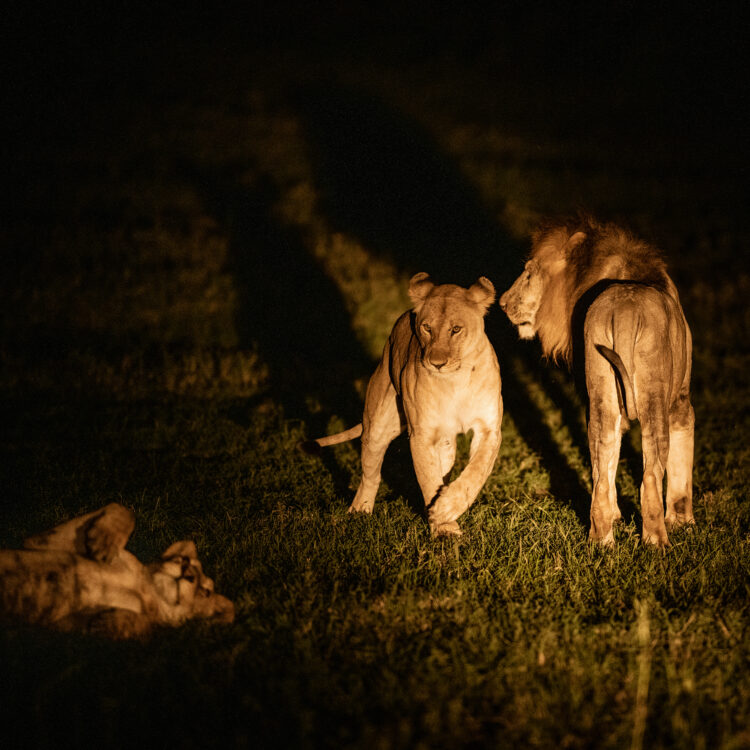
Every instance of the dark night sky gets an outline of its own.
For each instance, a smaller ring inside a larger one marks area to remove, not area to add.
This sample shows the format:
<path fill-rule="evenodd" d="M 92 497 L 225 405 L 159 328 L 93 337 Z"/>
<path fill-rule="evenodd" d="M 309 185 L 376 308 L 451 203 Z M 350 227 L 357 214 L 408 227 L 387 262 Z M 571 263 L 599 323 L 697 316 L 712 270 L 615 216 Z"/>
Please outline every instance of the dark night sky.
<path fill-rule="evenodd" d="M 91 95 L 113 86 L 139 85 L 154 65 L 164 66 L 192 50 L 233 49 L 238 53 L 252 49 L 274 56 L 284 50 L 296 50 L 300 56 L 387 59 L 405 63 L 426 59 L 457 59 L 467 64 L 511 65 L 518 75 L 537 77 L 578 75 L 598 84 L 606 77 L 633 86 L 662 87 L 665 93 L 682 93 L 693 102 L 730 109 L 747 96 L 744 64 L 748 14 L 740 3 L 716 3 L 669 5 L 618 0 L 607 3 L 520 3 L 466 4 L 449 12 L 437 10 L 442 4 L 415 2 L 375 4 L 364 2 L 284 2 L 248 3 L 240 14 L 194 4 L 170 10 L 162 4 L 122 3 L 116 8 L 93 4 L 86 10 L 41 10 L 22 3 L 4 16 L 6 83 L 19 101 L 39 88 L 62 97 L 80 87 Z"/>
<path fill-rule="evenodd" d="M 376 4 L 361 2 L 287 2 L 247 3 L 239 14 L 204 4 L 169 6 L 153 3 L 90 4 L 89 8 L 44 10 L 23 3 L 5 14 L 2 35 L 4 79 L 4 155 L 12 164 L 19 144 L 55 141 L 85 125 L 91 103 L 105 104 L 123 95 L 153 101 L 180 85 L 210 78 L 238 79 L 264 60 L 292 54 L 302 70 L 309 61 L 374 63 L 385 61 L 397 66 L 433 62 L 437 71 L 453 66 L 478 71 L 490 82 L 512 79 L 528 84 L 530 108 L 541 90 L 570 89 L 559 127 L 576 127 L 576 118 L 601 119 L 600 129 L 631 130 L 632 139 L 649 138 L 655 133 L 681 140 L 683 151 L 711 144 L 721 169 L 745 173 L 747 162 L 747 11 L 737 2 L 671 5 L 620 0 L 607 3 L 540 3 L 518 2 L 456 5 L 414 2 Z M 618 101 L 636 104 L 635 109 L 613 107 Z M 625 110 L 631 122 L 612 122 Z"/>

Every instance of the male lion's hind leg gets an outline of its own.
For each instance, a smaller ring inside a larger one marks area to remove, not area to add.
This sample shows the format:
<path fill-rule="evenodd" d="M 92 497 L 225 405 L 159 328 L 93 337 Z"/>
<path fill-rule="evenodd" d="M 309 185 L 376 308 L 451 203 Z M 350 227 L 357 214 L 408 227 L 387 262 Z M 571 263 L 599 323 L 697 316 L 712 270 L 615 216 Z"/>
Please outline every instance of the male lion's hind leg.
<path fill-rule="evenodd" d="M 372 394 L 368 388 L 368 398 L 366 403 L 361 446 L 361 455 L 362 475 L 359 487 L 348 511 L 372 513 L 378 488 L 380 484 L 382 463 L 388 446 L 402 431 L 401 418 L 399 414 L 395 391 L 390 383 L 383 395 L 375 405 L 369 403 Z M 370 406 L 376 406 L 371 412 L 367 413 Z"/>
<path fill-rule="evenodd" d="M 102 562 L 110 562 L 125 546 L 135 526 L 134 514 L 128 509 L 117 503 L 111 503 L 99 510 L 77 517 L 57 526 L 50 530 L 26 539 L 23 545 L 25 549 L 44 549 L 74 552 L 82 556 Z"/>
<path fill-rule="evenodd" d="M 667 473 L 666 526 L 671 529 L 687 524 L 694 524 L 692 501 L 692 478 L 694 447 L 694 416 L 692 407 L 687 399 L 669 416 L 669 452 L 666 469 Z"/>
<path fill-rule="evenodd" d="M 614 545 L 613 525 L 620 517 L 616 496 L 615 478 L 619 457 L 621 439 L 620 422 L 621 416 L 617 412 L 615 417 L 612 410 L 600 409 L 601 404 L 592 405 L 588 428 L 588 432 L 592 469 L 592 482 L 593 486 L 590 516 L 591 522 L 589 538 L 605 546 Z"/>
<path fill-rule="evenodd" d="M 472 441 L 469 461 L 459 477 L 448 485 L 443 485 L 428 510 L 428 516 L 431 528 L 436 535 L 458 534 L 460 530 L 457 520 L 473 503 L 493 469 L 499 449 L 501 438 L 500 430 L 492 431 L 488 429 L 476 429 Z"/>
<path fill-rule="evenodd" d="M 643 521 L 643 541 L 660 547 L 669 546 L 669 541 L 666 528 L 662 494 L 665 460 L 669 451 L 669 438 L 665 435 L 655 435 L 650 432 L 646 432 L 649 423 L 642 424 L 644 431 L 642 436 L 643 456 L 643 478 L 641 486 L 641 509 Z"/>

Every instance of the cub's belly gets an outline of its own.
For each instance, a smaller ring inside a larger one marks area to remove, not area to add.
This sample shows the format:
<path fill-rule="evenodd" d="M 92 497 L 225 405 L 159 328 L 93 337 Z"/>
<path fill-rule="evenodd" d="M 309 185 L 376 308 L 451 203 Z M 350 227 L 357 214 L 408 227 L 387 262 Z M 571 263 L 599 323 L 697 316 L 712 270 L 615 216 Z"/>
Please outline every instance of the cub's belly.
<path fill-rule="evenodd" d="M 130 570 L 125 566 L 97 563 L 70 553 L 42 550 L 0 551 L 0 608 L 4 614 L 32 623 L 49 625 L 71 614 L 115 607 L 129 609 L 138 612 L 142 611 L 142 600 Z"/>

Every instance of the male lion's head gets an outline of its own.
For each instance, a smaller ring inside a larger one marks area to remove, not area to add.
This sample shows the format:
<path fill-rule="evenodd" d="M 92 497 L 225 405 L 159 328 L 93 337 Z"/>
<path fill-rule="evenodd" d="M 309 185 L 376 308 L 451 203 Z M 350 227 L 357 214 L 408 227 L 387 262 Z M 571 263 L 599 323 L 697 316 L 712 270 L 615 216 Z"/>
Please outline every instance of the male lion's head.
<path fill-rule="evenodd" d="M 422 272 L 412 277 L 409 288 L 409 294 L 414 306 L 414 329 L 421 346 L 423 367 L 434 373 L 449 373 L 459 371 L 464 359 L 471 354 L 482 341 L 484 332 L 484 316 L 495 298 L 495 286 L 485 277 L 481 277 L 468 289 L 453 284 L 437 285 L 430 281 L 428 273 Z"/>
<path fill-rule="evenodd" d="M 619 226 L 599 222 L 587 216 L 578 216 L 571 219 L 547 223 L 532 235 L 532 250 L 523 272 L 501 297 L 499 303 L 524 340 L 539 337 L 545 356 L 570 362 L 572 357 L 573 319 L 577 304 L 584 294 L 600 282 L 631 280 L 664 289 L 667 284 L 665 265 L 657 251 Z"/>
<path fill-rule="evenodd" d="M 571 268 L 568 262 L 572 250 L 583 242 L 586 236 L 583 232 L 570 233 L 561 228 L 536 236 L 531 256 L 525 265 L 524 271 L 501 297 L 499 303 L 517 329 L 521 339 L 531 339 L 539 334 L 543 344 L 563 338 L 568 327 L 570 311 L 566 309 L 570 294 Z M 551 345 L 546 353 L 554 357 L 558 353 L 556 345 Z"/>
<path fill-rule="evenodd" d="M 234 605 L 229 599 L 214 592 L 214 584 L 212 579 L 204 575 L 201 564 L 197 557 L 197 551 L 194 543 L 189 540 L 173 543 L 163 554 L 161 560 L 149 566 L 149 571 L 155 586 L 164 604 L 164 609 L 168 614 L 168 619 L 175 624 L 191 619 L 210 619 L 220 622 L 232 622 L 234 618 Z"/>

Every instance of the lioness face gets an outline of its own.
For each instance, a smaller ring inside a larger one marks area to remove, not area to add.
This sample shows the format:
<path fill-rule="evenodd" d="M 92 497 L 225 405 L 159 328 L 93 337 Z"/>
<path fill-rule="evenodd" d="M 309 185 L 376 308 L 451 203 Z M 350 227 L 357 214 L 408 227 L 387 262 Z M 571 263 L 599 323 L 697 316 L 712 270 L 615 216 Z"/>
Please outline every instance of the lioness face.
<path fill-rule="evenodd" d="M 500 298 L 499 305 L 506 313 L 511 322 L 516 326 L 521 339 L 533 339 L 537 332 L 536 319 L 541 302 L 544 288 L 544 277 L 540 264 L 535 259 L 531 259 L 526 264 L 524 272 L 519 276 L 513 284 Z"/>
<path fill-rule="evenodd" d="M 214 581 L 203 574 L 201 563 L 194 555 L 175 554 L 167 557 L 149 567 L 153 582 L 161 598 L 172 608 L 177 619 L 212 619 L 222 622 L 232 622 L 234 618 L 234 606 L 230 600 L 214 592 Z M 189 545 L 193 543 L 180 543 Z"/>
<path fill-rule="evenodd" d="M 456 297 L 428 297 L 416 315 L 415 328 L 422 350 L 422 366 L 434 373 L 449 373 L 459 371 L 464 358 L 471 350 L 481 336 L 484 329 L 483 314 L 474 304 L 466 302 Z"/>

